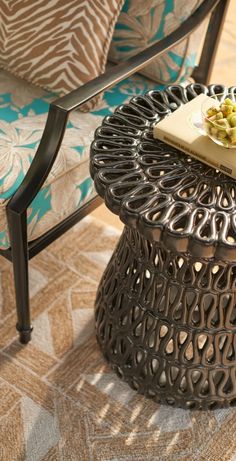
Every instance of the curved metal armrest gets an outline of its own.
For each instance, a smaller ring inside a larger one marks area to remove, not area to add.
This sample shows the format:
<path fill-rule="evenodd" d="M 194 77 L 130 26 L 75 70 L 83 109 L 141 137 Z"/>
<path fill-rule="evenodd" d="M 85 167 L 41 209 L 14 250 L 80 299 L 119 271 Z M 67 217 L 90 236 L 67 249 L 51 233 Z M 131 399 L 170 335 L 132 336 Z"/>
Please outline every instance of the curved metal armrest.
<path fill-rule="evenodd" d="M 30 167 L 24 179 L 19 188 L 7 205 L 7 213 L 11 212 L 21 214 L 25 212 L 30 204 L 41 188 L 51 169 L 61 145 L 66 127 L 69 113 L 78 108 L 90 99 L 134 73 L 150 63 L 154 58 L 170 49 L 173 45 L 178 43 L 184 38 L 193 32 L 206 17 L 217 5 L 220 0 L 205 0 L 200 6 L 187 20 L 182 23 L 180 27 L 157 43 L 144 50 L 127 61 L 114 67 L 105 73 L 65 96 L 54 101 L 50 106 L 47 120 L 40 144 Z"/>

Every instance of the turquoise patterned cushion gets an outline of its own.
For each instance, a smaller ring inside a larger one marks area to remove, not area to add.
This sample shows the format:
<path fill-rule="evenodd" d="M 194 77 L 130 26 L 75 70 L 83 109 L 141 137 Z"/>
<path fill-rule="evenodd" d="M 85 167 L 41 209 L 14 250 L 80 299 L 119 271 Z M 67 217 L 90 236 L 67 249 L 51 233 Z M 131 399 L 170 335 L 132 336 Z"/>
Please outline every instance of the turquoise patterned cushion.
<path fill-rule="evenodd" d="M 127 59 L 154 43 L 158 41 L 173 31 L 201 4 L 203 0 L 126 0 L 116 26 L 109 54 L 109 59 L 114 62 L 119 62 Z M 142 74 L 160 83 L 166 84 L 184 81 L 191 75 L 193 67 L 195 66 L 200 43 L 204 32 L 205 24 L 202 24 L 191 36 L 172 48 L 171 50 L 157 58 L 154 62 L 141 71 Z"/>
<path fill-rule="evenodd" d="M 73 112 L 70 118 L 63 143 L 54 166 L 42 188 L 28 209 L 28 232 L 29 240 L 33 240 L 38 237 L 71 214 L 95 194 L 93 183 L 89 175 L 89 149 L 95 130 L 102 122 L 104 116 L 113 112 L 116 106 L 125 102 L 132 96 L 141 94 L 151 89 L 159 87 L 141 76 L 137 76 L 124 81 L 105 93 L 104 98 L 99 108 L 89 113 Z M 41 138 L 47 115 L 49 104 L 54 96 L 22 80 L 14 77 L 5 71 L 0 71 L 0 249 L 9 248 L 9 238 L 6 217 L 6 205 L 18 188 L 30 166 Z"/>

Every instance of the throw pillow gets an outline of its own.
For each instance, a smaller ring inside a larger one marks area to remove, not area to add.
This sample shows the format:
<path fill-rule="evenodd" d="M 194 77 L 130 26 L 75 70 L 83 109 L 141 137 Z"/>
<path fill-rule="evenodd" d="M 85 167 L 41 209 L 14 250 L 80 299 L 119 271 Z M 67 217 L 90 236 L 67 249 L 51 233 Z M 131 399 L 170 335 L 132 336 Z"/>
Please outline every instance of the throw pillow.
<path fill-rule="evenodd" d="M 123 4 L 125 0 L 23 0 L 19 1 L 11 0 L 0 0 L 0 66 L 15 75 L 59 95 L 65 94 L 91 80 L 104 72 L 109 48 L 115 24 Z M 94 101 L 86 106 L 90 108 L 94 106 Z"/>
<path fill-rule="evenodd" d="M 189 17 L 194 10 L 201 4 L 203 0 L 125 0 L 124 6 L 116 24 L 115 30 L 109 53 L 109 59 L 114 62 L 123 61 L 136 54 L 166 36 L 179 27 L 182 22 Z M 150 78 L 160 83 L 167 84 L 173 83 L 185 80 L 191 75 L 192 70 L 195 65 L 201 39 L 205 25 L 204 24 L 188 37 L 179 44 L 175 46 L 169 51 L 156 58 L 154 62 L 144 68 L 140 72 Z"/>

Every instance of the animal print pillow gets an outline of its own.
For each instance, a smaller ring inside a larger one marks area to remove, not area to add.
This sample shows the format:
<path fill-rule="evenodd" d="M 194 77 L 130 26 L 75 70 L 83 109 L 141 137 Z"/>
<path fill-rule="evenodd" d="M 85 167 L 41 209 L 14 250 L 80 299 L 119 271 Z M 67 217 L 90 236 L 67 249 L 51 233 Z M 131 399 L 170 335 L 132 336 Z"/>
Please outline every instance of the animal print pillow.
<path fill-rule="evenodd" d="M 65 94 L 91 80 L 104 72 L 109 48 L 115 23 L 125 0 L 23 0 L 19 1 L 11 0 L 0 0 L 0 66 L 17 76 L 46 89 L 54 92 L 59 95 Z"/>

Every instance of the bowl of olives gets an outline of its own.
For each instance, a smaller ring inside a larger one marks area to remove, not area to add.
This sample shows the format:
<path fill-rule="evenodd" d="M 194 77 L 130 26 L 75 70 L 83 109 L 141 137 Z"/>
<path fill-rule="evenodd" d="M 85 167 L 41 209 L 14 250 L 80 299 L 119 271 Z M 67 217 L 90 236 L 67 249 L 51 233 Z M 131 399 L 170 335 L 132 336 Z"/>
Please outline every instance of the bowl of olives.
<path fill-rule="evenodd" d="M 236 148 L 236 104 L 235 95 L 230 93 L 231 94 L 220 94 L 209 97 L 203 102 L 202 107 L 202 116 L 203 126 L 206 133 L 214 142 L 218 144 L 227 148 Z"/>

